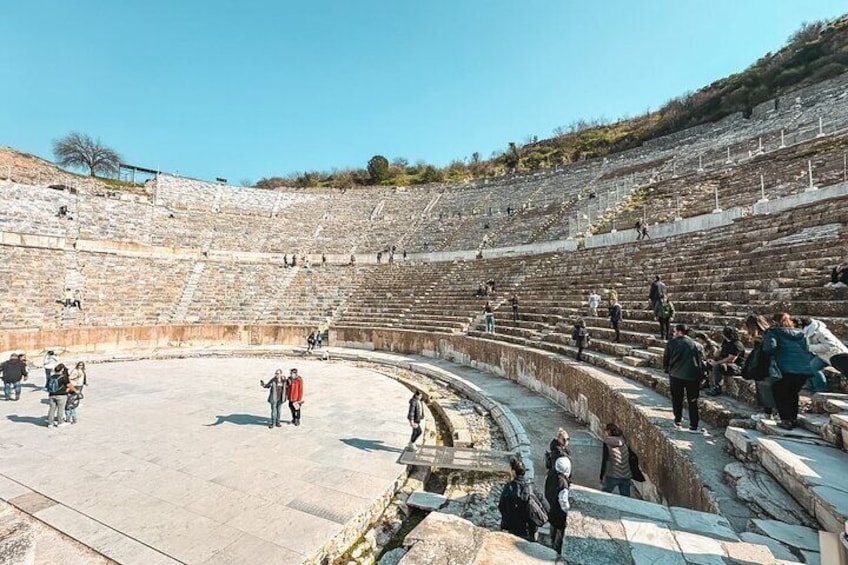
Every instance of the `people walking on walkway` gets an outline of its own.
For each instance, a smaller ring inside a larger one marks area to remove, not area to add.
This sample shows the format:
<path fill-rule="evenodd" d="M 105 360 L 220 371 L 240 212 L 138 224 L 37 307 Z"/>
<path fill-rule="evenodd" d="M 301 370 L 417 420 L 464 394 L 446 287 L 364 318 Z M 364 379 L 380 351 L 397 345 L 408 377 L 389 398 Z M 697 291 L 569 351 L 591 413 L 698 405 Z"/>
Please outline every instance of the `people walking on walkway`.
<path fill-rule="evenodd" d="M 301 421 L 301 411 L 304 400 L 303 380 L 296 368 L 292 368 L 288 380 L 288 395 L 289 405 L 292 416 L 292 422 L 295 426 L 299 426 Z"/>
<path fill-rule="evenodd" d="M 493 309 L 489 300 L 485 305 L 483 310 L 485 323 L 486 333 L 494 333 L 494 316 Z"/>
<path fill-rule="evenodd" d="M 723 393 L 723 385 L 727 378 L 740 375 L 746 354 L 744 346 L 739 338 L 738 332 L 735 328 L 728 326 L 723 329 L 723 339 L 720 351 L 717 357 L 711 364 L 711 386 L 707 394 L 711 396 L 717 396 Z"/>
<path fill-rule="evenodd" d="M 280 418 L 280 412 L 282 404 L 286 399 L 287 393 L 287 379 L 284 378 L 282 369 L 277 369 L 271 379 L 266 383 L 260 379 L 260 383 L 263 388 L 269 389 L 268 402 L 270 405 L 271 413 L 268 428 L 281 427 Z"/>
<path fill-rule="evenodd" d="M 674 328 L 674 337 L 666 345 L 663 360 L 664 371 L 669 375 L 674 421 L 674 427 L 682 428 L 682 419 L 683 399 L 685 395 L 687 401 L 689 421 L 689 430 L 693 432 L 702 432 L 699 423 L 698 401 L 700 390 L 700 384 L 703 367 L 703 351 L 700 345 L 688 336 L 689 328 L 684 324 L 677 324 Z"/>
<path fill-rule="evenodd" d="M 617 297 L 608 309 L 610 321 L 615 333 L 614 343 L 620 343 L 620 323 L 622 319 L 622 308 L 617 299 Z"/>
<path fill-rule="evenodd" d="M 622 430 L 614 424 L 610 423 L 605 426 L 603 442 L 603 449 L 600 476 L 603 491 L 612 493 L 617 487 L 620 495 L 630 498 L 631 492 L 631 481 L 633 477 L 631 466 L 631 453 L 624 439 Z"/>
<path fill-rule="evenodd" d="M 408 448 L 414 451 L 416 442 L 423 432 L 421 424 L 424 418 L 424 408 L 422 398 L 422 394 L 420 390 L 416 390 L 409 401 L 409 407 L 407 417 L 412 430 Z"/>
<path fill-rule="evenodd" d="M 664 294 L 659 297 L 654 306 L 654 313 L 660 327 L 659 336 L 661 340 L 667 340 L 671 339 L 671 335 L 670 326 L 676 312 L 673 303 L 668 299 L 667 295 Z"/>
<path fill-rule="evenodd" d="M 54 367 L 53 372 L 47 380 L 46 389 L 48 396 L 49 404 L 47 425 L 55 427 L 66 424 L 64 420 L 67 400 L 68 388 L 70 382 L 67 369 L 64 365 L 60 363 Z"/>
<path fill-rule="evenodd" d="M 795 328 L 791 317 L 787 312 L 773 316 L 774 325 L 764 332 L 762 347 L 763 352 L 773 355 L 774 363 L 769 371 L 775 403 L 780 419 L 777 425 L 789 431 L 797 426 L 799 391 L 814 372 L 809 368 L 813 357 L 809 350 L 806 338 L 802 330 Z"/>
<path fill-rule="evenodd" d="M 548 518 L 550 525 L 550 532 L 552 547 L 561 557 L 565 531 L 567 523 L 567 515 L 570 508 L 570 503 L 569 499 L 572 469 L 572 461 L 568 455 L 562 455 L 556 459 L 547 473 L 545 484 L 545 497 L 549 506 Z"/>
<path fill-rule="evenodd" d="M 2 379 L 4 387 L 4 396 L 6 401 L 18 401 L 21 395 L 22 381 L 27 380 L 28 374 L 25 363 L 21 361 L 20 357 L 17 353 L 12 353 L 7 361 L 0 364 L 0 373 L 2 373 Z M 13 400 L 11 394 L 13 390 L 15 395 Z"/>

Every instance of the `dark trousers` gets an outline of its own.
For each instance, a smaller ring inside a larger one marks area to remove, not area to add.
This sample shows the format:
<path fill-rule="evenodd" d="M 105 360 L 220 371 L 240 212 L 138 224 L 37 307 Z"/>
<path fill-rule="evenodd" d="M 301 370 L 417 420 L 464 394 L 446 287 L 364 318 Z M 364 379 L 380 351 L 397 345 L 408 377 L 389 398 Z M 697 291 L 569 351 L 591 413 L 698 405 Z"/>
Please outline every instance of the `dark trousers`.
<path fill-rule="evenodd" d="M 844 377 L 848 378 L 848 354 L 839 354 L 831 357 L 829 361 L 831 365 L 841 373 Z"/>
<path fill-rule="evenodd" d="M 721 387 L 728 376 L 741 375 L 741 368 L 737 365 L 733 363 L 716 363 L 712 369 L 712 387 Z"/>
<path fill-rule="evenodd" d="M 689 380 L 679 379 L 672 376 L 670 379 L 670 387 L 673 407 L 674 421 L 678 423 L 682 421 L 683 400 L 685 394 L 688 406 L 689 421 L 691 428 L 697 428 L 699 424 L 698 400 L 700 391 L 700 383 L 696 380 Z"/>
<path fill-rule="evenodd" d="M 585 346 L 584 340 L 583 339 L 580 339 L 576 340 L 576 345 L 578 349 L 578 351 L 576 357 L 577 360 L 580 361 L 582 360 L 582 354 L 584 350 Z"/>
<path fill-rule="evenodd" d="M 616 342 L 620 342 L 620 320 L 611 320 L 612 326 L 615 332 L 615 340 Z"/>
<path fill-rule="evenodd" d="M 669 339 L 670 333 L 670 327 L 671 319 L 667 318 L 658 318 L 660 329 L 660 337 L 665 340 Z"/>
<path fill-rule="evenodd" d="M 514 307 L 512 311 L 513 313 L 513 321 L 518 321 L 518 308 L 516 307 Z"/>
<path fill-rule="evenodd" d="M 294 402 L 290 401 L 289 405 L 292 416 L 292 421 L 295 425 L 299 425 L 301 417 L 301 409 L 299 403 L 297 406 Z"/>
<path fill-rule="evenodd" d="M 567 524 L 567 514 L 565 520 L 561 528 L 558 527 L 551 524 L 551 535 L 552 547 L 557 554 L 562 555 L 562 549 L 564 538 L 565 531 Z"/>
<path fill-rule="evenodd" d="M 799 393 L 809 375 L 790 373 L 783 373 L 783 378 L 772 383 L 772 391 L 776 408 L 781 420 L 793 422 L 797 420 L 798 412 Z"/>
<path fill-rule="evenodd" d="M 422 429 L 420 423 L 416 423 L 416 425 L 412 430 L 410 439 L 410 443 L 415 443 L 415 441 L 423 434 Z"/>

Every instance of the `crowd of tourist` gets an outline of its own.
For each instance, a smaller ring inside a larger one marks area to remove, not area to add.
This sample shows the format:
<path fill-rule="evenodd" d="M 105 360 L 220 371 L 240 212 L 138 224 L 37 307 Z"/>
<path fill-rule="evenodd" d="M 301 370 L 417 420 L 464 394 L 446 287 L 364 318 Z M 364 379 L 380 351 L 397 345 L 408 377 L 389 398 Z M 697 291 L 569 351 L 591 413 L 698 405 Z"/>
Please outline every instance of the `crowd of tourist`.
<path fill-rule="evenodd" d="M 42 364 L 45 374 L 44 387 L 34 387 L 47 393 L 48 406 L 47 427 L 57 427 L 77 423 L 77 412 L 80 402 L 83 398 L 83 390 L 87 385 L 87 374 L 84 362 L 77 362 L 73 370 L 69 370 L 52 349 L 45 354 Z M 25 353 L 11 353 L 9 359 L 0 364 L 0 373 L 4 387 L 4 400 L 9 401 L 19 401 L 22 393 L 23 383 L 28 380 L 29 374 L 27 359 Z"/>

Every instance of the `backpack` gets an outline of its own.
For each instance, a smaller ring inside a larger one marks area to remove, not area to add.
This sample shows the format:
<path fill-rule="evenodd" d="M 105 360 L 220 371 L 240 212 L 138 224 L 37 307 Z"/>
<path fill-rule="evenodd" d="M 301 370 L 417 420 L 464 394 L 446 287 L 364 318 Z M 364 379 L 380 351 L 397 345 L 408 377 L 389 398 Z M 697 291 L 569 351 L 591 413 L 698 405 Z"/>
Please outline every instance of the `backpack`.
<path fill-rule="evenodd" d="M 58 376 L 52 375 L 47 379 L 46 388 L 48 394 L 53 394 L 58 392 L 60 387 L 59 382 Z"/>
<path fill-rule="evenodd" d="M 762 344 L 758 343 L 752 350 L 745 360 L 741 372 L 743 378 L 747 380 L 759 381 L 765 379 L 769 376 L 769 372 L 771 357 L 768 353 L 762 351 Z"/>
<path fill-rule="evenodd" d="M 531 488 L 524 489 L 527 493 L 527 504 L 528 520 L 538 528 L 548 522 L 548 515 L 547 511 L 537 495 L 533 492 Z"/>

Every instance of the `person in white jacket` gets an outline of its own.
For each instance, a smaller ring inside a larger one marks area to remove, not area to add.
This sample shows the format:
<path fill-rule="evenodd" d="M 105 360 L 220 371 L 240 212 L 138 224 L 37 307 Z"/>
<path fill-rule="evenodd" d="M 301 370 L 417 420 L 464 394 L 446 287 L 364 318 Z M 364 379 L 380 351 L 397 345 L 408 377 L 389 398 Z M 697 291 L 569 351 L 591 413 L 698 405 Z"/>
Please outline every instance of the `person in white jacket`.
<path fill-rule="evenodd" d="M 822 369 L 828 365 L 832 366 L 848 378 L 848 347 L 833 334 L 822 321 L 816 319 L 802 318 L 798 324 L 803 330 L 808 343 L 809 351 L 816 356 L 811 362 L 811 368 L 815 373 L 811 389 L 815 391 L 827 389 L 826 382 Z"/>

